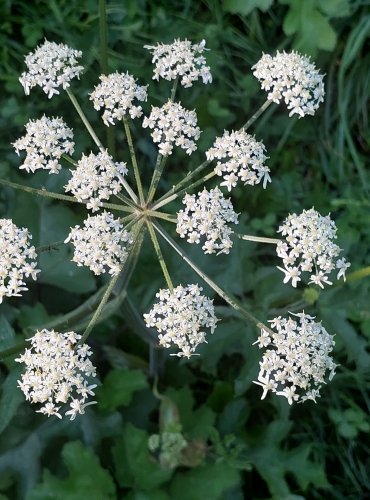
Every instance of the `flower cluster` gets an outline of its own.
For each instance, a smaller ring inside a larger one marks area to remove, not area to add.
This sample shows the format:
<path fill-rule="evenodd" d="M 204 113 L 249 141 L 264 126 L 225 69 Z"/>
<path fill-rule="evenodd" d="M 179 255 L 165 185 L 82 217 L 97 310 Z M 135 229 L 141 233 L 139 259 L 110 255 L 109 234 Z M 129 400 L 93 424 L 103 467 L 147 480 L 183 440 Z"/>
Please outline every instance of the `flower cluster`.
<path fill-rule="evenodd" d="M 54 415 L 61 419 L 63 417 L 59 412 L 61 404 L 69 403 L 70 410 L 65 412 L 65 416 L 70 415 L 70 419 L 74 420 L 77 414 L 85 414 L 85 407 L 96 402 L 85 402 L 89 396 L 93 396 L 96 385 L 89 385 L 87 378 L 96 375 L 96 371 L 89 358 L 92 352 L 87 344 L 76 345 L 81 336 L 72 331 L 61 333 L 51 330 L 44 329 L 37 332 L 32 338 L 28 339 L 31 343 L 31 348 L 27 348 L 23 354 L 14 361 L 26 364 L 26 371 L 18 382 L 18 387 L 20 387 L 27 399 L 33 403 L 39 403 L 44 404 L 38 412 L 49 416 Z"/>
<path fill-rule="evenodd" d="M 104 273 L 108 268 L 111 275 L 117 275 L 120 271 L 128 255 L 127 249 L 131 244 L 133 240 L 130 232 L 124 229 L 118 218 L 116 220 L 111 213 L 105 211 L 97 216 L 89 216 L 84 221 L 84 227 L 76 226 L 72 229 L 65 243 L 71 242 L 74 247 L 74 255 L 72 260 L 79 266 L 84 266 L 88 267 L 97 275 Z"/>
<path fill-rule="evenodd" d="M 166 44 L 160 43 L 155 46 L 145 46 L 153 55 L 152 61 L 155 65 L 153 79 L 158 80 L 160 77 L 170 81 L 179 78 L 181 84 L 185 87 L 191 87 L 194 82 L 201 78 L 204 84 L 211 83 L 212 79 L 209 66 L 207 66 L 205 58 L 202 54 L 206 49 L 204 40 L 197 44 L 193 44 L 187 40 L 181 40 L 177 39 L 171 44 Z"/>
<path fill-rule="evenodd" d="M 78 161 L 76 170 L 71 170 L 72 177 L 65 187 L 65 191 L 69 191 L 81 202 L 89 200 L 86 206 L 94 212 L 98 210 L 102 205 L 102 200 L 108 200 L 111 195 L 119 193 L 121 189 L 121 184 L 117 178 L 117 174 L 124 176 L 127 172 L 126 163 L 114 163 L 108 152 L 101 152 L 96 155 L 92 153 L 88 156 L 82 155 L 82 158 Z"/>
<path fill-rule="evenodd" d="M 176 355 L 180 357 L 184 356 L 188 358 L 192 355 L 199 344 L 205 342 L 206 331 L 204 329 L 209 329 L 212 334 L 216 327 L 217 319 L 214 313 L 213 301 L 201 294 L 202 288 L 195 284 L 184 286 L 179 285 L 171 291 L 167 289 L 161 289 L 155 296 L 160 300 L 153 307 L 148 314 L 143 314 L 147 327 L 155 327 L 159 333 L 159 342 L 161 346 L 168 348 L 175 344 L 180 350 Z"/>
<path fill-rule="evenodd" d="M 4 297 L 21 296 L 21 292 L 28 289 L 23 279 L 30 277 L 36 281 L 37 273 L 41 272 L 36 267 L 36 261 L 37 255 L 34 246 L 31 246 L 29 241 L 32 237 L 27 228 L 19 228 L 9 219 L 0 219 L 0 251 L 1 255 L 0 264 L 0 303 L 2 303 Z"/>
<path fill-rule="evenodd" d="M 24 162 L 19 168 L 33 173 L 39 169 L 49 170 L 49 174 L 58 174 L 61 168 L 59 161 L 63 154 L 73 154 L 74 150 L 73 133 L 72 131 L 61 118 L 55 117 L 48 118 L 44 115 L 41 119 L 35 120 L 30 120 L 25 126 L 27 133 L 12 144 L 18 156 L 23 149 L 26 153 L 26 157 Z"/>
<path fill-rule="evenodd" d="M 300 215 L 292 214 L 287 217 L 284 222 L 279 228 L 278 232 L 284 236 L 284 240 L 280 241 L 277 245 L 277 255 L 283 259 L 284 268 L 278 267 L 285 275 L 284 284 L 292 280 L 292 286 L 296 287 L 302 272 L 306 271 L 312 273 L 310 283 L 318 285 L 323 289 L 325 284 L 332 284 L 328 277 L 331 272 L 336 268 L 338 270 L 337 279 L 341 277 L 345 280 L 345 274 L 346 270 L 350 265 L 344 258 L 336 259 L 342 250 L 333 241 L 336 237 L 337 228 L 329 215 L 325 217 L 321 216 L 313 207 L 312 209 L 303 211 Z"/>
<path fill-rule="evenodd" d="M 84 67 L 78 65 L 78 59 L 82 56 L 82 52 L 71 48 L 64 44 L 59 44 L 45 40 L 43 44 L 37 47 L 33 53 L 28 54 L 25 58 L 26 65 L 29 72 L 24 72 L 19 79 L 24 88 L 26 95 L 29 95 L 30 89 L 39 85 L 50 99 L 55 94 L 59 94 L 58 87 L 65 89 L 70 86 L 70 80 L 76 77 L 78 78 Z"/>
<path fill-rule="evenodd" d="M 189 111 L 182 107 L 180 103 L 173 102 L 170 100 L 160 108 L 153 106 L 149 117 L 145 117 L 143 121 L 143 128 L 148 127 L 154 131 L 151 134 L 152 138 L 155 143 L 159 143 L 159 151 L 161 155 L 166 156 L 171 155 L 173 148 L 173 144 L 180 147 L 186 151 L 189 155 L 196 150 L 196 145 L 195 141 L 200 137 L 200 130 L 197 126 L 197 116 L 195 110 Z"/>
<path fill-rule="evenodd" d="M 180 210 L 177 215 L 177 231 L 181 238 L 187 237 L 188 243 L 200 243 L 200 237 L 205 236 L 206 240 L 202 248 L 207 255 L 215 252 L 228 254 L 232 246 L 232 241 L 230 236 L 233 232 L 228 223 L 238 224 L 238 216 L 234 211 L 231 201 L 225 198 L 220 190 L 217 187 L 208 191 L 205 189 L 197 195 L 185 195 L 182 203 L 186 206 L 185 210 Z"/>
<path fill-rule="evenodd" d="M 314 321 L 315 318 L 302 312 L 294 315 L 299 319 L 277 317 L 270 321 L 272 330 L 261 329 L 261 334 L 256 342 L 260 348 L 270 347 L 264 354 L 259 364 L 260 368 L 258 379 L 255 383 L 263 388 L 263 393 L 261 399 L 264 399 L 269 391 L 285 397 L 291 405 L 293 401 L 303 402 L 309 399 L 316 402 L 321 387 L 325 382 L 325 375 L 328 370 L 330 380 L 334 377 L 336 365 L 330 355 L 334 345 L 333 338 L 320 323 Z"/>
<path fill-rule="evenodd" d="M 301 55 L 294 51 L 290 53 L 276 51 L 278 53 L 273 57 L 265 53 L 262 57 L 252 69 L 254 69 L 254 76 L 258 79 L 261 84 L 261 88 L 268 92 L 268 100 L 279 103 L 283 98 L 290 112 L 289 117 L 296 113 L 300 118 L 307 114 L 313 116 L 320 104 L 324 99 L 325 94 L 324 90 L 323 77 L 311 62 L 309 58 Z"/>
<path fill-rule="evenodd" d="M 218 161 L 214 171 L 218 176 L 222 176 L 225 180 L 219 185 L 227 187 L 228 191 L 237 185 L 240 179 L 244 184 L 255 185 L 263 181 L 263 189 L 271 179 L 269 174 L 270 170 L 264 163 L 267 158 L 265 155 L 265 145 L 257 140 L 242 129 L 240 131 L 232 132 L 225 131 L 222 137 L 217 137 L 213 146 L 206 153 L 207 160 L 227 160 L 225 161 Z"/>
<path fill-rule="evenodd" d="M 103 109 L 104 111 L 102 118 L 106 126 L 113 124 L 117 121 L 121 121 L 128 113 L 132 119 L 142 115 L 142 107 L 134 104 L 134 100 L 143 101 L 147 101 L 147 86 L 138 86 L 134 77 L 127 73 L 123 75 L 117 72 L 107 76 L 102 74 L 100 77 L 101 82 L 90 95 L 90 98 L 93 102 L 95 110 Z"/>

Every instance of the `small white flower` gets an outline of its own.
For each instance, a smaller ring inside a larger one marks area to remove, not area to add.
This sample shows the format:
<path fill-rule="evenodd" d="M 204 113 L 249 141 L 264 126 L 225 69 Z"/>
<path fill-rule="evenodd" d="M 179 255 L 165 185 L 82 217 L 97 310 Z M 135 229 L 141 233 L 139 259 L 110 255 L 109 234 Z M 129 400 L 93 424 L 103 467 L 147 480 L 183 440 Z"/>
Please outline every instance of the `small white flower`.
<path fill-rule="evenodd" d="M 202 247 L 204 253 L 209 254 L 217 252 L 217 254 L 224 253 L 228 254 L 232 246 L 232 241 L 230 237 L 233 232 L 228 223 L 238 224 L 238 215 L 234 212 L 232 204 L 230 200 L 225 198 L 217 187 L 208 191 L 204 188 L 204 190 L 196 195 L 185 195 L 182 202 L 185 206 L 185 210 L 180 210 L 177 215 L 177 231 L 181 238 L 187 237 L 188 243 L 200 243 L 200 236 L 205 236 L 206 240 Z"/>
<path fill-rule="evenodd" d="M 117 121 L 121 121 L 128 113 L 132 119 L 142 115 L 142 107 L 134 104 L 134 101 L 147 101 L 147 86 L 138 86 L 134 77 L 127 73 L 123 75 L 117 72 L 112 74 L 99 76 L 101 82 L 90 95 L 90 99 L 93 101 L 95 110 L 103 109 L 104 111 L 102 118 L 106 126 L 113 124 Z"/>
<path fill-rule="evenodd" d="M 210 68 L 206 65 L 206 61 L 202 53 L 207 50 L 205 47 L 205 40 L 197 44 L 193 44 L 187 40 L 181 40 L 177 39 L 171 44 L 165 44 L 161 43 L 154 46 L 145 46 L 153 55 L 152 61 L 155 65 L 153 79 L 158 80 L 160 77 L 170 81 L 179 78 L 181 84 L 185 87 L 191 87 L 193 82 L 201 78 L 204 84 L 212 83 L 212 76 L 210 72 Z"/>
<path fill-rule="evenodd" d="M 270 170 L 264 163 L 267 158 L 265 155 L 265 147 L 262 142 L 256 141 L 254 137 L 248 134 L 243 130 L 232 132 L 225 131 L 222 137 L 217 137 L 213 146 L 206 153 L 207 160 L 219 160 L 215 168 L 215 173 L 225 179 L 220 186 L 225 186 L 229 191 L 236 186 L 239 180 L 246 185 L 256 185 L 262 181 L 263 189 L 271 179 L 269 174 Z"/>
<path fill-rule="evenodd" d="M 217 319 L 214 313 L 213 301 L 201 294 L 202 288 L 197 285 L 194 284 L 184 287 L 180 285 L 174 288 L 173 292 L 167 289 L 162 289 L 155 295 L 159 300 L 147 314 L 143 315 L 148 328 L 153 327 L 157 329 L 159 333 L 159 342 L 161 346 L 168 348 L 175 344 L 181 350 L 175 355 L 180 356 L 184 356 L 188 358 L 193 355 L 196 349 L 199 344 L 205 342 L 206 329 L 213 333 L 216 327 Z"/>
<path fill-rule="evenodd" d="M 40 270 L 36 268 L 36 261 L 37 255 L 34 246 L 30 246 L 31 235 L 26 228 L 19 228 L 9 219 L 0 219 L 0 252 L 1 256 L 0 261 L 0 303 L 2 303 L 4 297 L 20 296 L 22 292 L 28 289 L 25 283 L 24 279 L 30 277 L 35 281 Z"/>
<path fill-rule="evenodd" d="M 26 158 L 23 164 L 19 168 L 33 173 L 39 169 L 49 170 L 49 173 L 59 173 L 61 166 L 59 162 L 61 156 L 65 153 L 71 155 L 74 151 L 73 132 L 65 123 L 62 118 L 49 118 L 44 115 L 41 119 L 35 120 L 30 120 L 25 126 L 27 133 L 12 144 L 19 156 L 21 150 L 26 152 Z"/>
<path fill-rule="evenodd" d="M 76 349 L 76 345 L 81 336 L 73 332 L 60 333 L 53 330 L 44 329 L 37 332 L 32 338 L 28 339 L 31 343 L 31 348 L 26 350 L 14 361 L 26 364 L 26 370 L 17 384 L 24 393 L 27 399 L 34 403 L 42 403 L 43 405 L 37 412 L 42 413 L 48 416 L 54 415 L 61 419 L 63 415 L 59 414 L 60 407 L 55 403 L 70 403 L 71 410 L 65 412 L 65 416 L 71 414 L 73 418 L 79 413 L 84 413 L 84 408 L 96 402 L 86 402 L 88 396 L 94 396 L 93 390 L 97 385 L 88 385 L 86 378 L 96 375 L 95 368 L 88 358 L 92 353 L 88 346 L 84 344 Z"/>
<path fill-rule="evenodd" d="M 329 276 L 335 268 L 339 269 L 337 278 L 343 277 L 345 281 L 345 271 L 350 265 L 344 258 L 336 259 L 342 250 L 333 241 L 336 237 L 337 228 L 329 215 L 324 217 L 313 209 L 303 211 L 300 215 L 292 214 L 288 216 L 278 230 L 285 239 L 279 241 L 276 248 L 278 256 L 283 260 L 284 268 L 278 267 L 285 275 L 284 284 L 292 280 L 292 286 L 296 287 L 302 272 L 311 272 L 309 284 L 316 284 L 322 288 L 326 285 L 330 285 L 333 283 L 329 280 Z"/>
<path fill-rule="evenodd" d="M 112 214 L 106 211 L 96 216 L 89 216 L 84 222 L 84 227 L 76 226 L 72 229 L 65 243 L 71 242 L 74 247 L 74 255 L 72 260 L 79 266 L 84 266 L 88 267 L 97 275 L 104 273 L 108 268 L 111 275 L 117 275 L 120 271 L 128 255 L 127 248 L 132 244 L 132 234 L 125 230 L 119 220 L 114 218 Z"/>
<path fill-rule="evenodd" d="M 160 108 L 153 106 L 149 117 L 145 117 L 143 121 L 143 128 L 148 127 L 153 130 L 151 134 L 152 138 L 155 143 L 159 143 L 159 151 L 161 155 L 166 156 L 172 154 L 173 145 L 179 146 L 186 151 L 189 155 L 196 150 L 196 145 L 195 141 L 199 139 L 200 134 L 200 130 L 197 126 L 197 116 L 195 110 L 189 111 L 182 107 L 180 103 L 169 101 Z"/>
<path fill-rule="evenodd" d="M 83 201 L 90 200 L 86 207 L 94 212 L 98 210 L 102 204 L 102 200 L 108 200 L 111 195 L 119 193 L 122 186 L 118 179 L 118 174 L 124 176 L 127 172 L 126 163 L 114 163 L 110 155 L 106 152 L 101 152 L 96 155 L 92 153 L 88 156 L 82 155 L 82 158 L 79 160 L 75 169 L 71 169 L 72 177 L 65 187 L 66 192 L 70 191 L 79 201 Z"/>
<path fill-rule="evenodd" d="M 259 80 L 262 89 L 268 91 L 268 99 L 278 103 L 283 99 L 290 111 L 289 116 L 297 113 L 300 118 L 307 114 L 313 116 L 320 104 L 324 99 L 325 94 L 324 90 L 323 77 L 311 62 L 309 57 L 303 56 L 296 52 L 286 53 L 277 51 L 277 54 L 273 57 L 267 54 L 263 55 L 256 65 L 252 67 L 254 76 Z"/>
<path fill-rule="evenodd" d="M 73 49 L 64 44 L 59 44 L 45 40 L 43 44 L 37 47 L 35 51 L 29 54 L 24 58 L 29 72 L 24 72 L 19 79 L 24 88 L 26 95 L 30 94 L 30 89 L 37 85 L 41 87 L 50 99 L 55 94 L 59 94 L 58 86 L 66 90 L 70 85 L 69 81 L 76 77 L 79 78 L 84 67 L 78 65 L 78 59 L 82 56 L 82 52 Z"/>
<path fill-rule="evenodd" d="M 296 401 L 303 402 L 309 399 L 315 401 L 319 394 L 320 388 L 325 382 L 326 372 L 329 372 L 329 381 L 334 376 L 336 365 L 330 355 L 334 345 L 333 338 L 320 323 L 314 321 L 315 318 L 302 312 L 297 314 L 289 313 L 299 319 L 277 317 L 270 321 L 272 330 L 268 332 L 262 329 L 261 336 L 256 342 L 260 348 L 269 347 L 264 353 L 260 364 L 260 370 L 256 384 L 263 388 L 262 400 L 269 391 L 287 398 L 289 405 Z"/>

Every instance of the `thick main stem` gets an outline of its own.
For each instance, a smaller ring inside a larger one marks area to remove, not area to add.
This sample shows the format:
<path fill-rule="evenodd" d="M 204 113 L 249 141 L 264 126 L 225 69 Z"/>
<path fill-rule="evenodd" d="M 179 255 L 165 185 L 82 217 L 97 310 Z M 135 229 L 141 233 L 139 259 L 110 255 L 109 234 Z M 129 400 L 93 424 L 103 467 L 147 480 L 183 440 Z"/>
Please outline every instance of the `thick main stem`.
<path fill-rule="evenodd" d="M 127 140 L 131 157 L 131 161 L 133 166 L 135 179 L 139 195 L 140 203 L 144 206 L 144 195 L 140 175 L 136 157 L 135 150 L 133 144 L 129 122 L 126 116 L 123 120 Z"/>
<path fill-rule="evenodd" d="M 240 303 L 233 297 L 224 291 L 209 277 L 190 259 L 170 236 L 160 225 L 153 222 L 153 226 L 157 231 L 181 257 L 210 287 L 234 309 L 249 321 L 255 324 L 259 328 L 269 331 L 270 329 L 242 307 Z"/>

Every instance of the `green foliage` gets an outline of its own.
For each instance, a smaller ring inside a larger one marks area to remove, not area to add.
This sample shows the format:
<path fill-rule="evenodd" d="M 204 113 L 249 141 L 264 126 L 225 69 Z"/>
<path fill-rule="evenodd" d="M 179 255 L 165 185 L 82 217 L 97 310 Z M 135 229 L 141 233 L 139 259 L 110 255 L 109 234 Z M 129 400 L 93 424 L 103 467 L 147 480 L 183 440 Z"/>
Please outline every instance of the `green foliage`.
<path fill-rule="evenodd" d="M 147 388 L 147 383 L 146 378 L 142 372 L 137 370 L 133 371 L 129 371 L 116 369 L 109 372 L 103 384 L 96 393 L 99 405 L 102 409 L 113 410 L 120 406 L 125 406 L 130 403 L 135 392 Z"/>

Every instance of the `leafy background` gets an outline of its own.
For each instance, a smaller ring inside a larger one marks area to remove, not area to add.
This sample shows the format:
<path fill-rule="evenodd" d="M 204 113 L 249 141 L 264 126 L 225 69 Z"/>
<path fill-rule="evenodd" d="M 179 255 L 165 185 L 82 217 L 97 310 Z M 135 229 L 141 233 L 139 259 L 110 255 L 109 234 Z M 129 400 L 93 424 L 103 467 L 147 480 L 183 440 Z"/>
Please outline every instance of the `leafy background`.
<path fill-rule="evenodd" d="M 147 244 L 129 286 L 129 299 L 118 296 L 110 303 L 90 339 L 99 375 L 98 405 L 73 422 L 46 419 L 25 403 L 16 383 L 21 368 L 8 356 L 0 363 L 0 499 L 93 499 L 178 500 L 223 499 L 361 499 L 370 497 L 369 425 L 369 353 L 370 331 L 368 262 L 369 236 L 369 189 L 367 163 L 370 139 L 368 108 L 370 73 L 369 33 L 370 24 L 369 1 L 331 0 L 201 0 L 126 0 L 107 2 L 109 70 L 130 71 L 143 82 L 151 82 L 150 56 L 141 46 L 175 38 L 206 39 L 214 80 L 212 87 L 199 85 L 179 91 L 184 106 L 197 109 L 202 132 L 199 151 L 204 151 L 222 129 L 238 129 L 264 100 L 250 69 L 263 52 L 297 49 L 313 56 L 318 67 L 326 74 L 326 101 L 316 116 L 290 120 L 283 106 L 269 109 L 252 131 L 264 141 L 269 152 L 273 181 L 268 189 L 240 188 L 233 196 L 245 232 L 271 236 L 288 212 L 314 207 L 324 214 L 332 212 L 338 226 L 339 242 L 352 264 L 350 279 L 319 294 L 313 289 L 283 287 L 273 251 L 263 246 L 238 242 L 231 256 L 207 257 L 192 249 L 186 248 L 216 281 L 238 297 L 255 315 L 265 320 L 287 311 L 303 309 L 318 316 L 336 339 L 335 358 L 340 365 L 335 379 L 323 389 L 319 403 L 290 406 L 275 396 L 260 402 L 260 390 L 250 382 L 256 377 L 260 353 L 252 344 L 258 332 L 240 319 L 216 297 L 217 314 L 223 318 L 215 334 L 200 350 L 200 355 L 184 363 L 148 345 L 139 314 L 148 308 L 163 280 Z M 56 178 L 39 173 L 29 177 L 18 171 L 19 160 L 9 144 L 22 134 L 24 123 L 45 113 L 64 117 L 77 133 L 77 155 L 93 146 L 63 94 L 49 101 L 37 89 L 26 98 L 18 81 L 25 55 L 45 38 L 66 43 L 83 51 L 86 73 L 73 86 L 101 137 L 106 132 L 87 99 L 100 74 L 98 1 L 90 0 L 3 0 L 0 4 L 0 82 L 1 177 L 32 186 L 60 191 L 68 178 L 68 168 Z M 5 301 L 0 307 L 0 349 L 9 348 L 45 324 L 81 330 L 100 295 L 104 280 L 98 280 L 88 271 L 71 264 L 67 248 L 41 255 L 42 275 L 23 298 Z M 2 188 L 0 192 L 0 213 L 31 229 L 36 246 L 64 239 L 70 227 L 83 219 L 85 210 Z M 203 158 L 199 152 L 190 161 L 181 154 L 167 166 L 161 190 L 165 191 Z M 144 178 L 150 178 L 155 151 L 148 137 L 138 126 L 135 132 Z M 165 251 L 175 283 L 186 283 L 196 279 L 172 252 Z M 169 89 L 165 82 L 149 86 L 153 104 L 163 101 Z M 117 157 L 127 158 L 122 129 L 115 127 Z"/>

